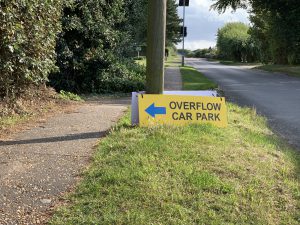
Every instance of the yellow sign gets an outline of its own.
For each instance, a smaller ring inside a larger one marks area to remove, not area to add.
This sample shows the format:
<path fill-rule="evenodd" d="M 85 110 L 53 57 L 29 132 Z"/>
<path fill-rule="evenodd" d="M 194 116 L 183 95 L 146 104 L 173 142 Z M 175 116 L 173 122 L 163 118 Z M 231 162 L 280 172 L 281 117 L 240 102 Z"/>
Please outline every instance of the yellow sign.
<path fill-rule="evenodd" d="M 149 126 L 158 124 L 177 125 L 182 125 L 196 123 L 209 123 L 215 125 L 219 127 L 227 127 L 227 108 L 225 102 L 225 98 L 217 97 L 192 96 L 172 95 L 155 95 L 147 94 L 138 96 L 139 112 L 139 122 L 140 126 Z"/>

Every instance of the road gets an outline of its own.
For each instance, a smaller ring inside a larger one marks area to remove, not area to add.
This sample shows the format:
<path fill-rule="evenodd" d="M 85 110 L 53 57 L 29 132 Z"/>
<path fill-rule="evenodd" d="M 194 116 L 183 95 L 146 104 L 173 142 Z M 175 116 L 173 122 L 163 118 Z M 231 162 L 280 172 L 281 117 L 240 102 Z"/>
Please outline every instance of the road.
<path fill-rule="evenodd" d="M 230 66 L 222 65 L 216 62 L 210 62 L 203 59 L 187 59 L 186 64 L 195 67 L 206 76 L 216 82 L 225 93 L 229 100 L 239 104 L 239 105 L 252 107 L 256 108 L 257 112 L 265 116 L 274 132 L 282 136 L 291 144 L 299 149 L 300 149 L 300 78 L 290 77 L 283 74 L 271 73 L 239 66 Z"/>

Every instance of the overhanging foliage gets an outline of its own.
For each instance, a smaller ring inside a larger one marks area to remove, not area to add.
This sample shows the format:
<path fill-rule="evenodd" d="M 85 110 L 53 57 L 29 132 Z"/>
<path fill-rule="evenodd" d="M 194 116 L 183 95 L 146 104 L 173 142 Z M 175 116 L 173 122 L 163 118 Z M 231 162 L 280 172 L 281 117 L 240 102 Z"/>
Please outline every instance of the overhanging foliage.
<path fill-rule="evenodd" d="M 60 30 L 60 19 L 63 0 L 1 0 L 0 3 L 0 98 L 7 97 L 13 98 L 19 96 L 30 84 L 41 84 L 45 83 L 49 72 L 55 70 L 55 48 L 57 35 Z"/>

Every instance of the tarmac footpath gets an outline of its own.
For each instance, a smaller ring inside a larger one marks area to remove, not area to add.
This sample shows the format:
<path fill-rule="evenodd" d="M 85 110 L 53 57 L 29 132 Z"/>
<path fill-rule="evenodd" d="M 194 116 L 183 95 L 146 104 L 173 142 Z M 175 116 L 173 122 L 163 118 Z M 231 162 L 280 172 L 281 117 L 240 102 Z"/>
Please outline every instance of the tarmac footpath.
<path fill-rule="evenodd" d="M 29 130 L 18 133 L 10 140 L 0 141 L 0 225 L 42 224 L 46 223 L 54 208 L 60 201 L 64 194 L 71 191 L 77 183 L 82 172 L 88 165 L 99 139 L 105 135 L 124 113 L 127 109 L 130 102 L 128 98 L 119 98 L 117 99 L 105 99 L 98 101 L 90 101 L 80 106 L 71 113 L 59 114 L 43 123 L 38 123 L 37 126 Z"/>

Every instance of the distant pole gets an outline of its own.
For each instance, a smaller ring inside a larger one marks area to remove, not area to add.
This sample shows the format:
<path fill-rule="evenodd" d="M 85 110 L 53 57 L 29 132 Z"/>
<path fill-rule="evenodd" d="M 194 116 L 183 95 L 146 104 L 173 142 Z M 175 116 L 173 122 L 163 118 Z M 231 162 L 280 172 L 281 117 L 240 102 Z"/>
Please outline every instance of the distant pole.
<path fill-rule="evenodd" d="M 183 33 L 182 31 L 183 44 L 182 51 L 183 49 L 182 56 L 182 67 L 186 66 L 185 65 L 185 55 L 184 57 L 185 51 L 184 53 L 185 47 L 185 31 L 184 33 L 185 29 L 185 7 L 186 3 L 185 5 L 185 0 L 183 0 Z"/>
<path fill-rule="evenodd" d="M 149 0 L 148 12 L 147 51 L 147 61 L 146 84 L 146 90 L 148 94 L 162 94 L 164 89 L 164 61 L 165 49 L 166 27 L 166 6 L 167 0 Z"/>

